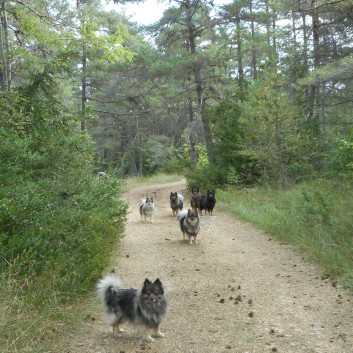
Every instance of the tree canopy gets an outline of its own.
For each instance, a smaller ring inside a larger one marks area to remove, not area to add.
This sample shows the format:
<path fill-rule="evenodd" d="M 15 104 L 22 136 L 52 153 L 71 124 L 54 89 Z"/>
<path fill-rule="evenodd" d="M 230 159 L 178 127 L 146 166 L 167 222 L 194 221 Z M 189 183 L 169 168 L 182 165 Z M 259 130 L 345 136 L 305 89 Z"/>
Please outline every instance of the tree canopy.
<path fill-rule="evenodd" d="M 197 168 L 202 149 L 206 148 L 208 165 L 217 169 L 218 164 L 230 171 L 239 173 L 237 180 L 256 172 L 250 180 L 275 180 L 282 185 L 324 172 L 327 164 L 342 146 L 342 140 L 350 146 L 352 121 L 351 116 L 352 101 L 350 64 L 352 60 L 352 4 L 349 0 L 337 1 L 315 0 L 294 2 L 262 0 L 237 0 L 221 5 L 202 0 L 171 1 L 158 23 L 145 27 L 133 23 L 115 11 L 107 11 L 99 0 L 73 2 L 61 0 L 30 4 L 26 2 L 1 0 L 0 79 L 2 90 L 35 89 L 40 85 L 43 100 L 51 98 L 80 117 L 80 127 L 92 135 L 102 168 L 117 167 L 120 175 L 141 175 L 171 168 Z M 224 163 L 224 153 L 238 154 L 242 163 Z"/>

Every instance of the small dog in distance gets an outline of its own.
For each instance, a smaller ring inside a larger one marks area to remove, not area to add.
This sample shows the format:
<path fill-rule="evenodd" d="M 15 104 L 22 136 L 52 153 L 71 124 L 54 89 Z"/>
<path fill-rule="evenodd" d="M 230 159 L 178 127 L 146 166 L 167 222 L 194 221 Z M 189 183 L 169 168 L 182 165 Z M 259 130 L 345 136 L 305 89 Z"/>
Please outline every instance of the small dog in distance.
<path fill-rule="evenodd" d="M 151 223 L 153 222 L 153 218 L 155 207 L 153 199 L 153 197 L 150 197 L 146 196 L 146 198 L 141 200 L 139 206 L 139 211 L 141 216 L 141 220 L 145 220 L 146 222 L 147 218 L 150 222 Z"/>
<path fill-rule="evenodd" d="M 206 215 L 206 212 L 212 215 L 213 215 L 213 211 L 216 204 L 216 200 L 215 193 L 214 189 L 209 189 L 206 195 L 202 195 L 200 198 L 199 203 L 199 211 L 202 216 L 202 211 L 204 210 Z"/>
<path fill-rule="evenodd" d="M 193 211 L 197 211 L 199 208 L 200 191 L 198 187 L 192 187 L 191 196 L 190 202 L 191 208 Z"/>
<path fill-rule="evenodd" d="M 170 195 L 170 206 L 172 210 L 173 216 L 177 215 L 183 208 L 183 203 L 184 197 L 180 194 L 176 192 L 171 192 Z"/>

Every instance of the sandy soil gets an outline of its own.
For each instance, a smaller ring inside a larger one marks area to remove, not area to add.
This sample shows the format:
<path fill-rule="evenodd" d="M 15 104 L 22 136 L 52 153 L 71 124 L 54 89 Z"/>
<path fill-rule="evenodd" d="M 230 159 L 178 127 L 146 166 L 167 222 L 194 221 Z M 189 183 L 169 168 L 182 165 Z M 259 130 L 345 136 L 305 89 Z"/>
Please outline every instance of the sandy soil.
<path fill-rule="evenodd" d="M 169 305 L 169 314 L 160 327 L 165 336 L 152 343 L 142 344 L 136 337 L 132 327 L 127 326 L 125 333 L 113 338 L 111 328 L 104 324 L 99 300 L 95 299 L 84 332 L 73 334 L 57 352 L 125 353 L 146 351 L 156 353 L 178 352 L 189 353 L 195 352 L 212 353 L 251 353 L 274 352 L 297 353 L 353 353 L 353 296 L 327 277 L 322 276 L 320 268 L 306 259 L 299 251 L 277 241 L 251 226 L 215 209 L 213 215 L 202 216 L 198 244 L 192 245 L 182 239 L 182 234 L 169 206 L 170 191 L 178 191 L 184 195 L 186 207 L 189 207 L 189 196 L 183 182 L 147 187 L 135 188 L 127 192 L 125 196 L 131 206 L 124 238 L 121 243 L 119 253 L 105 273 L 118 273 L 126 287 L 139 288 L 146 277 L 153 280 L 159 277 L 164 285 Z M 154 196 L 156 207 L 154 222 L 141 221 L 138 211 L 139 200 L 147 194 Z"/>

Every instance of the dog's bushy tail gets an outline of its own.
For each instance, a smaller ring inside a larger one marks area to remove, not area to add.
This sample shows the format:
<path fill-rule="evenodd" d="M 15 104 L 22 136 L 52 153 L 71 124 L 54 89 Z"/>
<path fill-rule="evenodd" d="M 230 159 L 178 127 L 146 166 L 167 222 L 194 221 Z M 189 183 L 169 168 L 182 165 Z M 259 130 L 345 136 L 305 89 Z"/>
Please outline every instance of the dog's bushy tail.
<path fill-rule="evenodd" d="M 178 213 L 177 218 L 178 221 L 182 221 L 186 218 L 188 211 L 184 209 L 185 210 L 182 210 Z"/>
<path fill-rule="evenodd" d="M 97 289 L 98 295 L 101 301 L 104 312 L 105 320 L 109 325 L 113 325 L 116 321 L 116 316 L 114 312 L 111 307 L 114 303 L 115 296 L 118 289 L 122 288 L 122 284 L 120 278 L 115 275 L 108 275 L 99 281 L 97 285 Z"/>
<path fill-rule="evenodd" d="M 103 305 L 107 304 L 106 303 L 107 293 L 112 290 L 117 290 L 122 287 L 122 283 L 119 277 L 115 275 L 107 275 L 102 279 L 98 282 L 97 287 L 98 295 Z"/>
<path fill-rule="evenodd" d="M 179 194 L 177 195 L 179 202 L 179 209 L 182 210 L 184 206 L 184 199 L 183 195 Z"/>
<path fill-rule="evenodd" d="M 181 229 L 182 227 L 182 226 L 186 217 L 187 217 L 188 211 L 184 209 L 185 210 L 181 210 L 178 214 L 177 217 L 177 221 L 179 222 Z"/>
<path fill-rule="evenodd" d="M 139 203 L 139 211 L 141 216 L 142 216 L 142 212 L 143 206 L 144 206 L 146 202 L 146 198 L 142 199 L 141 199 Z"/>

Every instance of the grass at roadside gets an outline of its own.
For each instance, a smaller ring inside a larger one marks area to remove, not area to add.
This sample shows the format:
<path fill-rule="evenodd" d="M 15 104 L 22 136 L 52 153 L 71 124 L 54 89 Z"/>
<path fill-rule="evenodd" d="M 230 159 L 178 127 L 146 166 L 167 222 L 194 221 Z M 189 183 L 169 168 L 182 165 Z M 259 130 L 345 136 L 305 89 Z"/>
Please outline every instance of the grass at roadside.
<path fill-rule="evenodd" d="M 237 190 L 229 188 L 225 191 L 219 190 L 218 195 L 219 204 L 217 205 L 219 209 L 230 212 L 262 229 L 278 238 L 303 250 L 322 265 L 325 273 L 339 279 L 341 283 L 348 287 L 353 288 L 353 200 L 352 185 L 348 182 L 335 182 L 324 180 L 319 180 L 311 183 L 304 183 L 287 190 L 272 190 L 264 188 L 258 188 Z"/>
<path fill-rule="evenodd" d="M 127 206 L 120 196 L 124 190 L 120 182 L 112 178 L 102 181 L 97 180 L 88 176 L 86 187 L 76 187 L 76 193 L 64 197 L 46 194 L 50 207 L 41 199 L 37 201 L 38 207 L 25 213 L 20 206 L 11 210 L 11 218 L 2 210 L 0 220 L 1 225 L 0 238 L 0 260 L 1 265 L 0 280 L 0 353 L 23 352 L 47 352 L 52 350 L 45 348 L 50 345 L 55 336 L 63 336 L 73 328 L 78 321 L 82 320 L 82 316 L 76 317 L 77 307 L 94 289 L 95 283 L 110 261 L 118 240 L 123 235 Z"/>
<path fill-rule="evenodd" d="M 94 296 L 90 293 L 85 295 L 81 295 L 77 301 L 71 300 L 70 303 L 61 303 L 55 300 L 54 294 L 44 286 L 29 290 L 25 283 L 18 281 L 15 273 L 2 273 L 0 276 L 0 282 L 1 286 L 0 291 L 1 302 L 0 309 L 0 330 L 1 334 L 0 347 L 0 352 L 4 353 L 21 352 L 54 352 L 56 341 L 59 337 L 67 337 L 75 330 L 79 330 L 90 324 L 92 319 L 89 315 L 90 309 L 94 304 L 98 306 L 98 300 L 93 303 Z M 42 298 L 43 302 L 38 304 L 38 298 Z M 83 307 L 81 303 L 86 303 Z M 86 305 L 92 302 L 93 304 Z"/>

